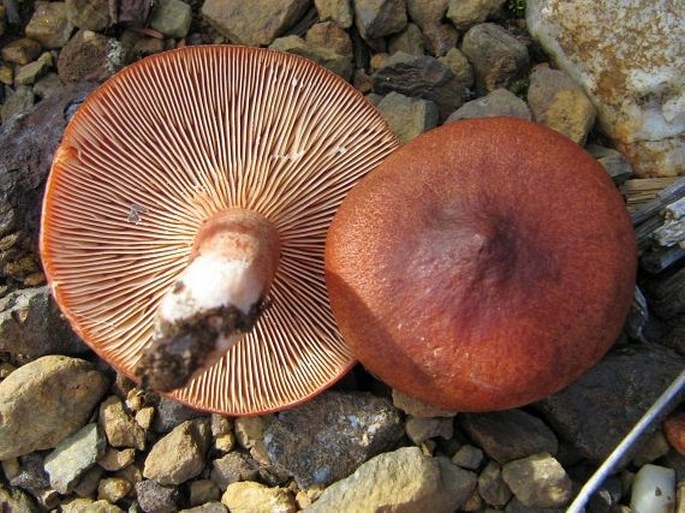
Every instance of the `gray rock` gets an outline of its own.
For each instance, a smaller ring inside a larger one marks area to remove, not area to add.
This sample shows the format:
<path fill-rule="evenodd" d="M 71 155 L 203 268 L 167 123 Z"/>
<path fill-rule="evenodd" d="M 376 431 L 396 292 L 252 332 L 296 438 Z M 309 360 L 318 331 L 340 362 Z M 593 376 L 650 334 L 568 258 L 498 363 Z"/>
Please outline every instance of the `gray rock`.
<path fill-rule="evenodd" d="M 203 416 L 204 412 L 199 411 L 174 400 L 161 396 L 157 406 L 152 426 L 152 430 L 156 433 L 161 434 L 166 433 L 184 421 Z"/>
<path fill-rule="evenodd" d="M 114 38 L 86 30 L 79 30 L 67 43 L 60 53 L 57 64 L 58 74 L 64 83 L 72 82 L 89 81 L 102 82 L 121 69 L 124 64 L 124 53 L 121 43 Z"/>
<path fill-rule="evenodd" d="M 479 495 L 489 504 L 496 507 L 501 507 L 507 504 L 511 498 L 512 494 L 510 490 L 502 478 L 500 465 L 493 461 L 489 461 L 478 477 L 478 483 L 477 487 Z"/>
<path fill-rule="evenodd" d="M 477 447 L 467 444 L 465 444 L 459 448 L 450 461 L 456 465 L 462 468 L 470 470 L 477 470 L 481 465 L 484 458 L 483 451 Z"/>
<path fill-rule="evenodd" d="M 535 507 L 548 508 L 565 506 L 571 497 L 572 482 L 559 462 L 550 454 L 542 453 L 506 463 L 502 470 L 502 478 L 520 502 L 528 507 Z"/>
<path fill-rule="evenodd" d="M 0 298 L 0 350 L 15 354 L 23 354 L 33 357 L 42 356 L 46 354 L 80 354 L 85 352 L 89 349 L 73 332 L 61 316 L 59 309 L 51 298 L 48 286 L 17 290 Z"/>
<path fill-rule="evenodd" d="M 355 0 L 354 4 L 355 24 L 362 38 L 368 42 L 372 42 L 380 38 L 402 31 L 405 27 L 407 23 L 407 17 L 405 5 L 403 0 Z"/>
<path fill-rule="evenodd" d="M 413 55 L 424 55 L 424 36 L 417 24 L 409 23 L 403 31 L 389 39 L 388 50 L 390 54 L 400 51 Z"/>
<path fill-rule="evenodd" d="M 34 104 L 34 95 L 30 87 L 20 85 L 9 95 L 8 95 L 4 103 L 0 106 L 0 120 L 3 124 L 7 124 L 12 118 L 26 113 Z M 8 225 L 6 220 L 3 224 L 0 220 L 1 225 Z M 0 187 L 4 184 L 0 183 Z"/>
<path fill-rule="evenodd" d="M 428 130 L 437 126 L 439 115 L 437 105 L 431 101 L 413 97 L 408 97 L 395 92 L 389 92 L 377 106 L 383 117 L 398 137 L 402 144 L 406 143 Z"/>
<path fill-rule="evenodd" d="M 344 29 L 347 29 L 351 27 L 353 22 L 353 12 L 350 0 L 314 0 L 315 6 L 319 16 L 319 19 L 324 22 L 330 20 L 334 22 L 340 27 Z"/>
<path fill-rule="evenodd" d="M 251 481 L 256 480 L 259 474 L 259 466 L 256 461 L 245 454 L 237 452 L 231 452 L 220 458 L 216 459 L 212 462 L 211 480 L 216 483 L 223 491 L 229 484 L 240 481 Z"/>
<path fill-rule="evenodd" d="M 146 513 L 172 513 L 178 511 L 181 498 L 178 490 L 174 487 L 165 487 L 151 480 L 144 480 L 135 484 L 135 490 L 139 506 Z"/>
<path fill-rule="evenodd" d="M 216 502 L 212 501 L 214 502 L 209 502 L 193 507 L 186 509 L 180 510 L 179 513 L 227 513 L 227 508 L 220 502 Z"/>
<path fill-rule="evenodd" d="M 270 46 L 271 49 L 282 51 L 299 55 L 310 59 L 327 68 L 349 81 L 352 77 L 354 69 L 351 61 L 348 56 L 341 55 L 326 47 L 309 43 L 297 35 L 293 35 L 275 39 Z"/>
<path fill-rule="evenodd" d="M 60 505 L 60 511 L 63 513 L 125 513 L 122 509 L 117 506 L 112 504 L 105 500 L 94 500 L 86 498 L 78 498 L 66 503 Z"/>
<path fill-rule="evenodd" d="M 80 29 L 95 31 L 101 31 L 111 24 L 108 0 L 65 0 L 66 12 L 69 22 L 74 26 Z"/>
<path fill-rule="evenodd" d="M 458 109 L 447 118 L 446 123 L 457 121 L 461 119 L 496 117 L 502 116 L 509 117 L 516 117 L 528 120 L 532 120 L 532 115 L 526 103 L 508 90 L 500 88 L 495 90 L 480 98 L 467 102 Z"/>
<path fill-rule="evenodd" d="M 36 82 L 33 87 L 34 94 L 39 97 L 44 99 L 58 94 L 64 90 L 64 85 L 59 77 L 58 73 L 50 72 Z"/>
<path fill-rule="evenodd" d="M 125 448 L 129 447 L 143 450 L 145 446 L 146 435 L 144 430 L 135 421 L 127 410 L 119 397 L 112 395 L 100 404 L 99 415 L 99 422 L 103 429 L 109 443 L 112 447 L 119 448 Z"/>
<path fill-rule="evenodd" d="M 81 476 L 96 463 L 98 459 L 104 455 L 106 442 L 96 423 L 90 423 L 58 444 L 56 448 L 46 457 L 44 465 L 50 479 L 51 486 L 61 494 L 68 494 Z"/>
<path fill-rule="evenodd" d="M 449 0 L 405 0 L 407 11 L 410 18 L 418 25 L 425 30 L 427 28 L 439 25 L 445 16 L 446 12 L 448 8 Z"/>
<path fill-rule="evenodd" d="M 388 58 L 383 64 L 372 76 L 374 92 L 381 94 L 395 92 L 412 97 L 420 97 L 434 102 L 438 107 L 441 119 L 444 119 L 463 103 L 463 89 L 456 76 L 450 69 L 437 61 L 434 57 L 426 56 L 414 56 L 401 52 L 397 52 Z"/>
<path fill-rule="evenodd" d="M 498 12 L 506 0 L 449 0 L 448 10 L 446 15 L 458 30 L 462 31 L 466 30 L 475 25 L 485 21 Z"/>
<path fill-rule="evenodd" d="M 91 497 L 96 495 L 100 481 L 105 471 L 99 465 L 95 465 L 86 471 L 77 484 L 73 488 L 73 492 L 80 497 Z"/>
<path fill-rule="evenodd" d="M 454 73 L 464 90 L 469 90 L 473 87 L 475 80 L 473 69 L 465 55 L 457 48 L 452 48 L 443 56 L 438 58 L 438 62 L 446 66 Z"/>
<path fill-rule="evenodd" d="M 292 474 L 301 488 L 308 488 L 313 485 L 325 485 L 349 475 L 363 462 L 398 442 L 403 433 L 399 412 L 387 400 L 363 393 L 345 393 L 329 391 L 302 405 L 276 415 L 274 422 L 267 429 L 264 436 L 265 448 L 272 463 L 285 469 Z"/>
<path fill-rule="evenodd" d="M 611 177 L 615 184 L 620 185 L 633 176 L 633 170 L 630 164 L 625 157 L 619 151 L 594 144 L 589 144 L 584 147 L 591 155 L 597 159 Z"/>
<path fill-rule="evenodd" d="M 40 453 L 32 453 L 19 458 L 20 464 L 19 472 L 14 477 L 6 476 L 9 480 L 9 484 L 13 487 L 23 489 L 31 493 L 34 497 L 38 497 L 44 492 L 50 488 L 49 477 L 44 468 L 44 456 Z"/>
<path fill-rule="evenodd" d="M 473 441 L 483 449 L 487 455 L 500 463 L 506 463 L 510 461 L 543 452 L 556 454 L 558 450 L 558 442 L 554 433 L 542 420 L 522 410 L 515 409 L 496 412 L 462 414 L 457 418 L 457 422 Z"/>
<path fill-rule="evenodd" d="M 685 152 L 685 112 L 682 93 L 685 89 L 685 62 L 682 49 L 682 21 L 685 17 L 685 3 L 666 0 L 642 0 L 626 4 L 608 0 L 582 0 L 571 2 L 563 0 L 529 0 L 525 9 L 528 29 L 560 68 L 582 87 L 597 109 L 601 128 L 613 141 L 617 149 L 626 156 L 639 176 L 675 176 L 684 172 Z"/>
<path fill-rule="evenodd" d="M 7 489 L 0 483 L 0 502 L 3 506 L 3 511 L 22 513 L 38 513 L 41 511 L 29 495 L 24 492 L 20 489 L 14 488 Z"/>
<path fill-rule="evenodd" d="M 528 70 L 530 63 L 527 47 L 501 26 L 491 23 L 483 23 L 474 26 L 465 33 L 461 49 L 473 66 L 476 78 L 476 85 L 479 91 L 489 92 L 499 88 L 506 88 L 525 74 Z"/>
<path fill-rule="evenodd" d="M 10 42 L 3 46 L 0 52 L 3 60 L 7 63 L 14 63 L 22 66 L 28 64 L 36 59 L 41 53 L 41 44 L 34 40 L 29 38 L 21 38 Z"/>
<path fill-rule="evenodd" d="M 460 469 L 444 458 L 425 456 L 418 447 L 410 447 L 379 455 L 362 465 L 350 476 L 329 486 L 315 503 L 307 509 L 308 513 L 328 513 L 332 511 L 343 511 L 350 513 L 389 511 L 396 513 L 414 513 L 422 511 L 434 513 L 452 513 L 464 504 L 471 495 L 476 483 L 476 478 L 473 473 Z"/>
<path fill-rule="evenodd" d="M 548 64 L 540 64 L 534 68 L 530 76 L 530 85 L 528 89 L 527 99 L 535 121 L 543 124 L 563 134 L 580 145 L 584 145 L 588 135 L 594 124 L 596 116 L 595 109 L 580 87 L 575 84 L 563 71 L 551 69 Z"/>
<path fill-rule="evenodd" d="M 613 351 L 578 380 L 562 391 L 540 401 L 536 405 L 561 438 L 570 441 L 583 457 L 599 462 L 604 460 L 607 456 L 684 367 L 684 358 L 671 350 L 653 344 L 632 344 Z"/>
<path fill-rule="evenodd" d="M 87 362 L 77 359 L 64 356 L 44 356 L 21 367 L 11 373 L 0 385 L 0 460 L 27 454 L 36 450 L 54 448 L 60 441 L 74 433 L 85 424 L 93 409 L 108 387 L 107 379 Z"/>
<path fill-rule="evenodd" d="M 444 410 L 414 398 L 397 390 L 392 390 L 392 400 L 394 405 L 409 415 L 416 417 L 454 417 L 456 412 Z"/>
<path fill-rule="evenodd" d="M 237 482 L 229 485 L 224 493 L 222 497 L 222 503 L 233 513 L 258 513 L 267 512 L 294 513 L 298 510 L 294 498 L 288 489 L 276 487 L 272 488 L 256 482 Z"/>
<path fill-rule="evenodd" d="M 189 486 L 189 504 L 192 506 L 197 506 L 208 503 L 219 501 L 221 496 L 221 490 L 214 481 L 207 479 L 199 479 L 191 482 Z"/>
<path fill-rule="evenodd" d="M 275 38 L 282 34 L 304 15 L 312 0 L 255 0 L 249 3 L 242 0 L 205 0 L 201 12 L 205 20 L 233 43 L 255 46 L 271 44 Z"/>
<path fill-rule="evenodd" d="M 416 445 L 420 445 L 430 439 L 438 437 L 447 440 L 453 436 L 453 422 L 452 418 L 437 418 L 415 417 L 411 417 L 406 420 L 405 429 L 408 436 Z"/>
<path fill-rule="evenodd" d="M 205 457 L 210 441 L 210 429 L 207 419 L 197 419 L 185 421 L 155 443 L 151 449 L 145 461 L 143 474 L 145 478 L 151 479 L 162 485 L 177 485 L 185 482 L 201 473 L 205 465 Z"/>
<path fill-rule="evenodd" d="M 66 6 L 65 2 L 45 2 L 39 1 L 35 3 L 35 10 L 25 29 L 26 36 L 39 42 L 44 48 L 51 49 L 55 49 L 62 48 L 66 43 L 73 32 L 74 26 L 69 19 L 67 15 Z"/>
<path fill-rule="evenodd" d="M 158 31 L 167 37 L 174 38 L 183 38 L 187 35 L 191 25 L 192 17 L 191 6 L 187 3 L 180 0 L 159 0 L 153 10 L 150 19 L 150 27 Z"/>

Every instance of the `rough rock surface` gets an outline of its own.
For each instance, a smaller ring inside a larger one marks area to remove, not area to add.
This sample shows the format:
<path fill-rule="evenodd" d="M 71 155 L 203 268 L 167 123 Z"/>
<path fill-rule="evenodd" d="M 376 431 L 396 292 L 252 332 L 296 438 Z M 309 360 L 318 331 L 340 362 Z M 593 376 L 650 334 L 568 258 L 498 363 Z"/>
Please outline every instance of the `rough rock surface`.
<path fill-rule="evenodd" d="M 245 454 L 233 451 L 220 458 L 216 459 L 212 462 L 212 467 L 211 478 L 221 489 L 225 489 L 229 484 L 240 481 L 256 480 L 258 476 L 258 463 Z"/>
<path fill-rule="evenodd" d="M 407 23 L 407 17 L 405 3 L 401 0 L 354 0 L 354 20 L 361 36 L 367 41 L 371 42 L 376 39 L 402 31 L 405 27 Z"/>
<path fill-rule="evenodd" d="M 323 21 L 331 20 L 343 29 L 347 29 L 352 26 L 353 20 L 353 13 L 350 0 L 314 0 L 314 1 L 320 20 Z"/>
<path fill-rule="evenodd" d="M 159 484 L 152 480 L 144 480 L 135 484 L 135 489 L 139 504 L 142 510 L 146 513 L 167 513 L 177 511 L 181 500 L 179 490 L 173 487 L 166 487 Z"/>
<path fill-rule="evenodd" d="M 329 69 L 347 80 L 350 80 L 354 71 L 352 63 L 349 57 L 342 55 L 325 46 L 311 43 L 295 35 L 278 38 L 270 45 L 270 48 L 300 55 L 316 62 Z"/>
<path fill-rule="evenodd" d="M 294 498 L 288 490 L 283 488 L 272 488 L 256 482 L 238 482 L 228 485 L 222 497 L 222 503 L 228 507 L 231 513 L 263 513 L 267 512 L 290 513 L 295 513 L 297 509 Z"/>
<path fill-rule="evenodd" d="M 64 83 L 87 81 L 102 82 L 121 69 L 124 64 L 124 52 L 121 44 L 118 40 L 87 30 L 80 30 L 71 38 L 61 51 L 57 64 L 58 73 Z"/>
<path fill-rule="evenodd" d="M 464 504 L 471 494 L 476 484 L 476 478 L 473 473 L 460 469 L 444 458 L 433 458 L 423 455 L 418 447 L 399 449 L 393 452 L 381 454 L 359 467 L 356 472 L 349 477 L 335 483 L 326 489 L 321 496 L 307 511 L 311 513 L 328 513 L 332 511 L 344 511 L 348 513 L 357 513 L 379 511 L 391 511 L 395 513 L 414 513 L 423 511 L 437 513 L 451 513 Z"/>
<path fill-rule="evenodd" d="M 457 413 L 457 412 L 441 409 L 420 400 L 412 397 L 397 390 L 392 390 L 392 400 L 394 405 L 409 415 L 416 417 L 454 417 Z"/>
<path fill-rule="evenodd" d="M 639 175 L 671 176 L 685 173 L 685 63 L 682 46 L 682 21 L 685 17 L 685 3 L 668 0 L 642 0 L 628 4 L 618 4 L 612 0 L 582 0 L 571 2 L 563 0 L 528 0 L 526 11 L 526 20 L 530 32 L 566 73 L 582 86 L 597 108 L 601 127 L 627 156 Z"/>
<path fill-rule="evenodd" d="M 364 461 L 397 443 L 402 435 L 402 427 L 398 411 L 387 400 L 367 394 L 329 391 L 319 396 L 313 400 L 291 410 L 279 413 L 264 434 L 264 442 L 270 462 L 286 469 L 303 489 L 314 485 L 325 485 L 349 475 Z"/>
<path fill-rule="evenodd" d="M 549 454 L 543 453 L 512 461 L 504 465 L 502 472 L 503 479 L 520 502 L 528 507 L 550 508 L 563 506 L 570 500 L 572 485 L 571 480 L 557 460 Z"/>
<path fill-rule="evenodd" d="M 51 355 L 42 357 L 27 364 L 12 372 L 0 385 L 0 460 L 18 456 L 40 449 L 50 449 L 83 426 L 97 403 L 106 391 L 108 383 L 106 378 L 90 364 L 82 360 L 68 357 Z"/>
<path fill-rule="evenodd" d="M 242 0 L 206 0 L 202 7 L 202 14 L 206 21 L 233 43 L 252 45 L 269 45 L 289 27 L 303 16 L 310 4 L 310 0 L 255 0 L 251 2 L 246 2 Z"/>
<path fill-rule="evenodd" d="M 472 26 L 485 21 L 491 16 L 495 14 L 502 6 L 505 0 L 449 0 L 448 9 L 446 15 L 458 30 L 467 30 Z"/>
<path fill-rule="evenodd" d="M 65 0 L 66 12 L 69 21 L 76 27 L 83 29 L 94 31 L 99 31 L 104 29 L 111 23 L 110 12 L 107 0 Z"/>
<path fill-rule="evenodd" d="M 437 126 L 439 114 L 437 106 L 434 102 L 420 98 L 410 97 L 394 92 L 390 92 L 380 102 L 377 107 L 402 144 L 406 143 L 426 131 Z"/>
<path fill-rule="evenodd" d="M 543 415 L 564 439 L 572 440 L 576 448 L 584 457 L 597 461 L 602 461 L 626 434 L 661 393 L 682 370 L 684 365 L 684 359 L 672 351 L 652 344 L 640 344 L 616 350 L 612 352 L 578 380 L 562 391 L 536 403 Z"/>
<path fill-rule="evenodd" d="M 503 116 L 510 117 L 516 117 L 529 120 L 533 117 L 527 104 L 521 99 L 506 89 L 499 88 L 480 98 L 467 102 L 450 115 L 444 123 L 448 123 L 462 119 L 493 117 Z"/>
<path fill-rule="evenodd" d="M 74 26 L 69 19 L 67 15 L 66 4 L 63 2 L 44 2 L 40 1 L 35 3 L 35 11 L 25 30 L 27 36 L 39 42 L 44 48 L 51 49 L 60 48 L 64 46 L 73 32 Z"/>
<path fill-rule="evenodd" d="M 103 429 L 109 443 L 112 447 L 119 448 L 135 448 L 141 451 L 145 446 L 146 435 L 144 429 L 136 423 L 124 406 L 123 402 L 116 396 L 111 396 L 101 403 L 99 411 L 99 422 Z"/>
<path fill-rule="evenodd" d="M 486 454 L 500 463 L 504 463 L 543 452 L 556 454 L 558 449 L 558 442 L 552 430 L 548 427 L 538 418 L 522 410 L 515 409 L 496 412 L 462 414 L 457 417 L 457 421 L 461 428 L 484 450 Z"/>

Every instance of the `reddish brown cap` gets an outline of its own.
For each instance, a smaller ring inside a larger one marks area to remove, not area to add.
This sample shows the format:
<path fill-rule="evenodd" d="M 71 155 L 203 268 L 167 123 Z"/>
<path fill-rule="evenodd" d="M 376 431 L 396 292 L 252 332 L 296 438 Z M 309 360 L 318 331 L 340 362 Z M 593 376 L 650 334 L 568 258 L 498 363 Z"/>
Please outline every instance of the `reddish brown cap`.
<path fill-rule="evenodd" d="M 58 304 L 78 334 L 103 358 L 129 378 L 150 340 L 160 299 L 188 264 L 196 235 L 203 223 L 217 212 L 236 207 L 255 211 L 274 224 L 280 241 L 281 257 L 270 291 L 268 307 L 251 331 L 219 361 L 172 396 L 195 407 L 230 414 L 253 414 L 289 407 L 324 389 L 353 365 L 353 356 L 340 337 L 330 310 L 324 281 L 323 262 L 325 234 L 334 212 L 351 186 L 398 146 L 396 139 L 375 109 L 354 88 L 333 73 L 301 57 L 263 49 L 225 46 L 189 47 L 149 57 L 123 70 L 92 94 L 70 122 L 54 160 L 45 195 L 40 243 L 44 266 Z"/>
<path fill-rule="evenodd" d="M 617 338 L 631 302 L 636 274 L 636 249 L 631 224 L 620 195 L 600 165 L 576 144 L 548 128 L 518 119 L 498 118 L 457 122 L 432 130 L 396 151 L 351 191 L 337 213 L 329 231 L 326 252 L 326 275 L 332 307 L 344 337 L 361 362 L 373 373 L 400 391 L 447 409 L 462 411 L 496 410 L 523 405 L 554 392 L 570 383 L 602 356 Z"/>

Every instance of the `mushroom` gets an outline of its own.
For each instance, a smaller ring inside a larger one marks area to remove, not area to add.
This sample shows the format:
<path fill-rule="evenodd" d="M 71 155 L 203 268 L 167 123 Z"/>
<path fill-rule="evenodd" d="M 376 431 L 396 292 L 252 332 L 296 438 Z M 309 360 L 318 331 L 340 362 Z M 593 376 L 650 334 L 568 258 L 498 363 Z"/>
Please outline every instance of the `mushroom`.
<path fill-rule="evenodd" d="M 79 336 L 121 373 L 197 408 L 229 414 L 255 414 L 290 407 L 321 391 L 341 377 L 356 361 L 339 334 L 328 301 L 323 272 L 324 237 L 332 216 L 350 187 L 398 146 L 397 140 L 373 106 L 340 77 L 302 57 L 263 49 L 232 46 L 186 47 L 147 58 L 116 74 L 89 97 L 71 121 L 56 152 L 44 199 L 40 244 L 44 267 L 56 301 Z"/>
<path fill-rule="evenodd" d="M 459 121 L 427 132 L 393 153 L 349 193 L 333 219 L 326 242 L 325 271 L 331 306 L 344 338 L 365 368 L 399 391 L 448 410 L 465 411 L 497 410 L 521 406 L 562 389 L 602 357 L 618 336 L 632 300 L 636 270 L 636 243 L 623 200 L 600 165 L 578 145 L 548 128 L 521 119 L 498 118 Z"/>

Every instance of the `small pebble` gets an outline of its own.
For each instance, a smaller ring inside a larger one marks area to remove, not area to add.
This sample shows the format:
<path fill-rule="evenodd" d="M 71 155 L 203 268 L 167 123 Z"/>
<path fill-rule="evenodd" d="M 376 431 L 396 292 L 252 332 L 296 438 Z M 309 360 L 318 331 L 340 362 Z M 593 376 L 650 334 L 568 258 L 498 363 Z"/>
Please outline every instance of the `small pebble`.
<path fill-rule="evenodd" d="M 126 497 L 132 487 L 131 482 L 119 477 L 112 477 L 110 478 L 105 478 L 100 480 L 97 491 L 98 495 L 98 500 L 105 500 L 111 503 L 115 503 Z"/>
<path fill-rule="evenodd" d="M 482 450 L 474 446 L 467 444 L 458 449 L 454 456 L 452 458 L 452 462 L 459 467 L 471 470 L 476 470 L 481 466 L 484 456 Z"/>
<path fill-rule="evenodd" d="M 634 512 L 641 513 L 662 513 L 674 510 L 676 502 L 676 474 L 675 470 L 657 465 L 647 464 L 642 467 L 636 474 L 632 484 L 632 490 L 630 500 L 630 506 Z"/>

